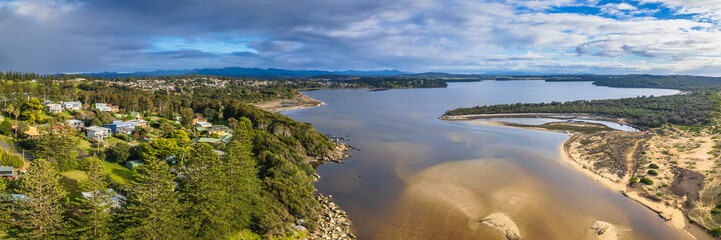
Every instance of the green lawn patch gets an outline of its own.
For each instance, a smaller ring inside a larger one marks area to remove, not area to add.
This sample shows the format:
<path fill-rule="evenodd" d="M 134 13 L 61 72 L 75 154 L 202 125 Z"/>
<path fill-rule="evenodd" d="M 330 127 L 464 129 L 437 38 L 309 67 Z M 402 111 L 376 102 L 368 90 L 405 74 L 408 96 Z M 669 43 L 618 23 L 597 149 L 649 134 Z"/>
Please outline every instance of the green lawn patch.
<path fill-rule="evenodd" d="M 128 169 L 127 168 L 116 163 L 111 163 L 103 160 L 103 167 L 105 168 L 105 172 L 110 176 L 111 180 L 118 183 L 122 185 L 129 185 L 131 181 L 135 179 L 136 172 Z"/>
<path fill-rule="evenodd" d="M 81 197 L 81 184 L 87 177 L 84 171 L 77 170 L 62 172 L 59 174 L 63 177 L 60 180 L 60 182 L 63 187 L 69 194 L 70 199 L 77 199 Z"/>

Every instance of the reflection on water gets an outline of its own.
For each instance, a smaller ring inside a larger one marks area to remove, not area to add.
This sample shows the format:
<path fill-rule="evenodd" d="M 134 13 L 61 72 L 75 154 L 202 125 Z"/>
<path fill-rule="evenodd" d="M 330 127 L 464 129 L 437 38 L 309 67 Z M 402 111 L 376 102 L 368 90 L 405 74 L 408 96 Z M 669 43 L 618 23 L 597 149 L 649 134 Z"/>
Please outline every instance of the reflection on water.
<path fill-rule="evenodd" d="M 655 214 L 618 193 L 611 191 L 564 164 L 559 157 L 558 147 L 568 136 L 564 134 L 437 120 L 447 109 L 476 105 L 523 102 L 540 102 L 629 97 L 672 94 L 676 91 L 652 89 L 618 89 L 594 86 L 586 82 L 564 83 L 548 83 L 540 81 L 490 81 L 477 83 L 451 83 L 447 89 L 405 89 L 371 92 L 364 89 L 310 91 L 305 94 L 328 104 L 317 108 L 284 112 L 294 119 L 312 123 L 321 132 L 350 139 L 350 144 L 359 149 L 343 164 L 327 164 L 316 169 L 323 178 L 316 185 L 320 192 L 333 195 L 336 202 L 348 212 L 360 239 L 504 239 L 504 235 L 476 222 L 487 215 L 496 212 L 505 213 L 516 223 L 524 239 L 595 239 L 589 227 L 595 219 L 616 224 L 623 239 L 683 239 L 684 235 L 667 225 Z"/>

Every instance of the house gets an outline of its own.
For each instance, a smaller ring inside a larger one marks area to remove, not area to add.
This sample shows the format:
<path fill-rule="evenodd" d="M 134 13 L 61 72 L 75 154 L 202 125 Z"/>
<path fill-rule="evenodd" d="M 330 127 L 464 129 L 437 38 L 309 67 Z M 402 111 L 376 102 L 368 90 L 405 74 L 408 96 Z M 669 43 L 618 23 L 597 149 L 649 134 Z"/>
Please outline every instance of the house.
<path fill-rule="evenodd" d="M 131 112 L 130 114 L 131 118 L 135 119 L 136 120 L 142 120 L 143 118 L 141 114 L 137 112 Z"/>
<path fill-rule="evenodd" d="M 94 140 L 101 140 L 106 138 L 112 134 L 111 129 L 104 127 L 95 126 L 91 126 L 86 128 L 86 133 L 88 138 Z"/>
<path fill-rule="evenodd" d="M 110 105 L 108 104 L 109 105 L 111 110 L 109 111 L 114 112 L 119 112 L 119 106 Z"/>
<path fill-rule="evenodd" d="M 110 104 L 104 103 L 95 103 L 95 108 L 99 111 L 104 112 L 108 112 L 112 111 L 111 106 Z"/>
<path fill-rule="evenodd" d="M 199 122 L 207 122 L 207 120 L 204 120 L 206 119 L 199 117 L 197 117 L 192 120 L 192 124 L 195 124 Z"/>
<path fill-rule="evenodd" d="M 144 163 L 140 160 L 130 160 L 125 162 L 127 163 L 125 164 L 127 168 L 132 170 L 133 169 L 140 166 L 144 165 Z"/>
<path fill-rule="evenodd" d="M 198 127 L 208 128 L 212 126 L 212 124 L 208 122 L 204 121 L 199 121 L 201 122 L 197 122 L 196 121 L 195 126 Z"/>
<path fill-rule="evenodd" d="M 73 110 L 80 110 L 82 107 L 82 103 L 78 101 L 74 101 L 72 102 L 61 102 L 62 105 L 64 109 Z"/>
<path fill-rule="evenodd" d="M 112 123 L 104 125 L 103 127 L 109 128 L 113 134 L 132 134 L 135 130 L 135 125 L 131 122 L 113 121 Z"/>
<path fill-rule="evenodd" d="M 149 125 L 145 120 L 139 119 L 141 120 L 135 120 L 127 121 L 133 124 L 136 128 L 145 128 L 149 127 Z"/>
<path fill-rule="evenodd" d="M 224 136 L 232 133 L 233 131 L 233 130 L 225 126 L 221 125 L 217 125 L 206 129 L 206 132 L 207 130 L 209 134 L 216 134 L 219 136 Z"/>
<path fill-rule="evenodd" d="M 216 138 L 212 138 L 202 137 L 195 141 L 198 143 L 208 143 L 212 144 L 223 143 L 228 143 L 232 141 L 233 134 L 229 134 Z"/>
<path fill-rule="evenodd" d="M 39 139 L 40 137 L 40 133 L 36 127 L 30 126 L 29 126 L 27 131 L 23 132 L 26 138 L 31 139 Z"/>
<path fill-rule="evenodd" d="M 114 192 L 113 189 L 108 188 L 107 190 L 110 194 L 111 196 L 106 200 L 109 202 L 103 203 L 99 203 L 102 205 L 110 203 L 111 208 L 118 208 L 122 205 L 120 205 L 120 201 L 125 199 L 125 197 L 119 194 Z M 82 192 L 81 194 L 85 199 L 92 200 L 93 196 L 92 192 Z M 99 190 L 98 192 L 95 193 L 99 193 Z"/>
<path fill-rule="evenodd" d="M 4 166 L 0 167 L 0 178 L 6 178 L 12 180 L 16 177 L 16 172 L 15 172 L 13 167 L 11 166 Z"/>
<path fill-rule="evenodd" d="M 4 121 L 4 116 L 0 115 L 0 122 L 3 121 Z"/>
<path fill-rule="evenodd" d="M 67 125 L 75 129 L 76 130 L 81 131 L 86 128 L 85 127 L 84 123 L 82 121 L 75 119 L 69 119 L 71 120 L 67 120 L 66 123 Z"/>
<path fill-rule="evenodd" d="M 59 113 L 63 112 L 63 108 L 61 104 L 50 103 L 46 103 L 45 106 L 47 110 L 48 111 L 52 113 Z"/>
<path fill-rule="evenodd" d="M 46 100 L 41 103 L 43 105 L 51 104 L 54 104 L 54 102 L 50 100 Z"/>

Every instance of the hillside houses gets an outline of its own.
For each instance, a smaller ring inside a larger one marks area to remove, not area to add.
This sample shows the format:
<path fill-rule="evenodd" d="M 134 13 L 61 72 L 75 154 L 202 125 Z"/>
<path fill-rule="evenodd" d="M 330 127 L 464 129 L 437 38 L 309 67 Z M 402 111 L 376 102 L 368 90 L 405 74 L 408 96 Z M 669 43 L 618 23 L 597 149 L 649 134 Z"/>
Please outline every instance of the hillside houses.
<path fill-rule="evenodd" d="M 95 140 L 102 140 L 110 136 L 112 133 L 111 129 L 104 127 L 95 126 L 91 126 L 86 128 L 86 134 L 88 139 Z"/>
<path fill-rule="evenodd" d="M 48 112 L 55 113 L 62 113 L 63 111 L 63 107 L 61 104 L 57 104 L 52 102 L 47 102 L 49 103 L 45 103 L 44 107 L 45 106 Z"/>
<path fill-rule="evenodd" d="M 132 122 L 114 121 L 112 123 L 104 125 L 103 127 L 111 129 L 112 134 L 132 134 L 135 130 L 135 126 Z"/>
<path fill-rule="evenodd" d="M 78 101 L 72 101 L 70 102 L 61 102 L 61 104 L 64 109 L 71 110 L 81 110 L 82 108 L 82 103 Z"/>
<path fill-rule="evenodd" d="M 106 103 L 95 103 L 94 107 L 99 111 L 104 112 L 119 112 L 119 107 L 117 106 L 113 106 L 112 104 Z"/>
<path fill-rule="evenodd" d="M 67 125 L 78 131 L 81 131 L 85 129 L 85 125 L 84 125 L 83 121 L 82 121 L 75 119 L 69 119 L 71 120 L 67 120 L 66 123 Z"/>

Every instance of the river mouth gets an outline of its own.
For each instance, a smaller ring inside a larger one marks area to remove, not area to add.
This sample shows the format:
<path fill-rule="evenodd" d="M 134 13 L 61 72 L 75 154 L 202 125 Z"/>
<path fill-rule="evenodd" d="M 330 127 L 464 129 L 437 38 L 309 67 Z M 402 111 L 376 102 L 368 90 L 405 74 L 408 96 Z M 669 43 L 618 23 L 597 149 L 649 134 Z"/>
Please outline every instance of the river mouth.
<path fill-rule="evenodd" d="M 523 239 L 595 239 L 590 227 L 594 220 L 606 221 L 617 226 L 622 239 L 685 239 L 684 233 L 667 225 L 653 212 L 592 180 L 563 163 L 558 152 L 559 147 L 569 136 L 565 134 L 476 124 L 462 121 L 450 122 L 436 119 L 447 110 L 456 107 L 503 103 L 557 101 L 673 94 L 677 91 L 650 89 L 618 89 L 593 86 L 589 83 L 549 83 L 538 81 L 491 82 L 455 83 L 444 89 L 408 89 L 371 92 L 362 89 L 313 91 L 304 93 L 328 104 L 320 107 L 284 113 L 297 120 L 313 123 L 315 128 L 327 134 L 347 138 L 354 147 L 358 148 L 344 164 L 325 164 L 316 169 L 323 178 L 315 185 L 321 193 L 333 195 L 336 203 L 346 210 L 354 224 L 354 232 L 362 239 L 506 239 L 502 233 L 476 222 L 491 213 L 502 212 L 516 223 Z"/>

